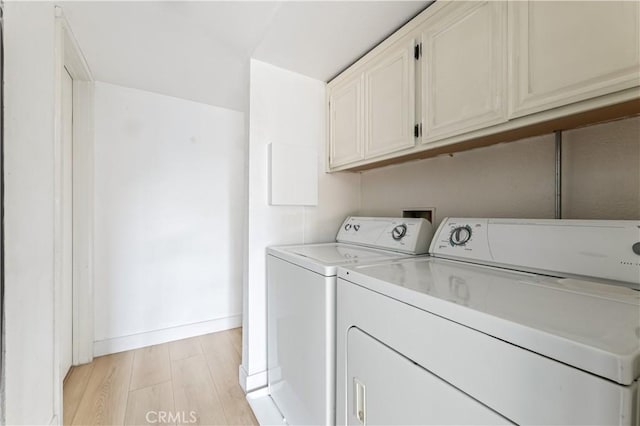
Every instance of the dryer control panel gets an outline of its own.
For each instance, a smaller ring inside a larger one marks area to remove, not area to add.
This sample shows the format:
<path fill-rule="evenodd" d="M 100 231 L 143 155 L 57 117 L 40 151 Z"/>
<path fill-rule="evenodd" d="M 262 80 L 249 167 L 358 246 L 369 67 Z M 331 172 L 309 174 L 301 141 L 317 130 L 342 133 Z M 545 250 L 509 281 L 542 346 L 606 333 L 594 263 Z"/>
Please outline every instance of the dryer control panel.
<path fill-rule="evenodd" d="M 433 233 L 431 222 L 421 218 L 360 217 L 349 216 L 344 222 L 337 233 L 336 241 L 343 243 L 354 244 L 412 254 L 427 254 Z"/>
<path fill-rule="evenodd" d="M 558 276 L 605 279 L 620 283 L 640 290 L 640 221 L 624 220 L 513 219 L 445 218 L 439 227 L 432 241 L 429 252 L 432 256 L 472 262 Z"/>

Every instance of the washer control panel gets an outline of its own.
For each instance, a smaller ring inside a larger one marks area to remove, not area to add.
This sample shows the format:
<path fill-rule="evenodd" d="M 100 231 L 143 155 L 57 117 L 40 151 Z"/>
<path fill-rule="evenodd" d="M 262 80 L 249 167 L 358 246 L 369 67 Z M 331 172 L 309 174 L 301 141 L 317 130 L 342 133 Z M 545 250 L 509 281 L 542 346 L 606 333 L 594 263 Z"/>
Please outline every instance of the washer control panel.
<path fill-rule="evenodd" d="M 386 249 L 411 254 L 427 254 L 433 233 L 431 223 L 424 219 L 418 218 L 361 217 L 349 216 L 344 222 L 339 230 L 336 240 L 339 242 L 362 245 L 375 248 Z"/>
<path fill-rule="evenodd" d="M 435 233 L 429 252 L 434 256 L 542 273 L 564 277 L 585 277 L 609 280 L 640 289 L 640 221 L 621 220 L 511 219 L 445 218 Z"/>

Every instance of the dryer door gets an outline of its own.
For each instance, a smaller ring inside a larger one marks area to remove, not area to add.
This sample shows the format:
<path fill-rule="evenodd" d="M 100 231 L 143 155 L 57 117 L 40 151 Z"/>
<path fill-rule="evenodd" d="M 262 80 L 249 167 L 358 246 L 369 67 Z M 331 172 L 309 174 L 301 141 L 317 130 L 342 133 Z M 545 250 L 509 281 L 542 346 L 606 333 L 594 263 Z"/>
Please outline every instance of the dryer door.
<path fill-rule="evenodd" d="M 347 356 L 347 381 L 349 389 L 347 393 L 348 425 L 397 425 L 460 424 L 489 425 L 513 424 L 502 416 L 458 389 L 357 328 L 353 327 L 348 331 Z"/>

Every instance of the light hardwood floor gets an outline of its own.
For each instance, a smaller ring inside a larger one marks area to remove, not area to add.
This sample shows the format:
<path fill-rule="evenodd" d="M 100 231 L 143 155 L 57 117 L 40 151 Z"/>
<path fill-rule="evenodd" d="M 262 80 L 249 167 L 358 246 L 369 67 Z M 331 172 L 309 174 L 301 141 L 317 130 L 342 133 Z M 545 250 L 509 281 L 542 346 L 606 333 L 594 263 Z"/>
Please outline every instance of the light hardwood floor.
<path fill-rule="evenodd" d="M 238 383 L 238 368 L 241 358 L 241 328 L 230 330 L 96 358 L 92 363 L 72 368 L 64 382 L 64 425 L 142 425 L 152 424 L 195 425 L 258 425 Z"/>

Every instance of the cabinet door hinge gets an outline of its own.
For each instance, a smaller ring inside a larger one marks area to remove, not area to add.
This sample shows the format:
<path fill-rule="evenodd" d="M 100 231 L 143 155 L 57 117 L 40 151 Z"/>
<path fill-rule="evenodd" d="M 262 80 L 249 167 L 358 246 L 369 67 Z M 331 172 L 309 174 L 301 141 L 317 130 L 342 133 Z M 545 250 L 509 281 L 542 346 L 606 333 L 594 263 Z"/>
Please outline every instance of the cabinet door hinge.
<path fill-rule="evenodd" d="M 419 43 L 414 46 L 414 57 L 417 61 L 422 55 L 422 43 Z"/>
<path fill-rule="evenodd" d="M 423 124 L 419 123 L 414 126 L 414 135 L 417 139 L 418 138 L 422 136 L 422 125 Z"/>

